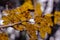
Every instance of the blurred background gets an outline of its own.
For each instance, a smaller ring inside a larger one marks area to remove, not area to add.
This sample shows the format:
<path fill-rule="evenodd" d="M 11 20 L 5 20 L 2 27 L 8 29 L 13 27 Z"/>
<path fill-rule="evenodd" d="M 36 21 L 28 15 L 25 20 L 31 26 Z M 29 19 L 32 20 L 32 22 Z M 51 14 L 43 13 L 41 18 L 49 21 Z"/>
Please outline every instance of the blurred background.
<path fill-rule="evenodd" d="M 9 9 L 15 8 L 22 5 L 25 1 L 26 0 L 0 0 L 0 14 L 1 14 L 2 10 L 4 10 L 8 8 Z M 6 29 L 0 29 L 6 31 L 7 31 L 8 35 L 9 33 L 10 40 L 29 40 L 25 37 L 27 37 L 26 31 L 18 31 L 11 27 L 10 27 Z M 54 27 L 51 35 L 48 35 L 50 36 L 46 39 L 44 40 L 60 40 L 59 37 L 60 39 L 60 26 L 59 25 L 55 25 L 55 27 Z M 60 11 L 60 0 L 57 1 L 57 0 L 56 1 L 57 4 L 55 6 L 55 10 Z M 39 40 L 41 40 L 40 37 Z M 0 16 L 1 16 L 1 15 L 0 15 Z"/>

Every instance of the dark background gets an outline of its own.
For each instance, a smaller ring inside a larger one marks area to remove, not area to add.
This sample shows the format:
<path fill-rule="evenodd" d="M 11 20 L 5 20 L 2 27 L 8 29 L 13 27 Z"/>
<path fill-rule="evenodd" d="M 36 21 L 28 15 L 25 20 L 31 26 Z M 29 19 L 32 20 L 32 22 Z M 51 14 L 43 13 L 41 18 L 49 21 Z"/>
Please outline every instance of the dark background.
<path fill-rule="evenodd" d="M 24 2 L 24 0 L 0 0 L 0 6 L 4 7 L 4 9 L 7 4 L 8 6 L 8 8 L 14 8 L 23 4 Z"/>

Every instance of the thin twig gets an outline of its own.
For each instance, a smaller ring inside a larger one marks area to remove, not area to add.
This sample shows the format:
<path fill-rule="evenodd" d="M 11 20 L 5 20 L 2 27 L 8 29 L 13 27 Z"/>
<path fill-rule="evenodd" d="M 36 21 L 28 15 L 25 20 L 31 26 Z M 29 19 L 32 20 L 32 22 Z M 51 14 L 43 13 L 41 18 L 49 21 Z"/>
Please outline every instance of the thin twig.
<path fill-rule="evenodd" d="M 5 28 L 16 25 L 21 23 L 22 22 L 17 22 L 17 23 L 6 25 L 0 25 L 0 28 Z"/>

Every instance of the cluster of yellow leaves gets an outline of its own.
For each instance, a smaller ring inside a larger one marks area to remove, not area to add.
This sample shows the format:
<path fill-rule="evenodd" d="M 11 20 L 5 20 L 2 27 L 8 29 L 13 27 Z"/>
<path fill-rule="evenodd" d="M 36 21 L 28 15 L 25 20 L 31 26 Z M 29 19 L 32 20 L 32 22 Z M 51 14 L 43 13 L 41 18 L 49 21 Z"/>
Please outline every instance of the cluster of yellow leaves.
<path fill-rule="evenodd" d="M 39 16 L 37 15 L 41 16 L 42 14 L 41 7 L 40 9 L 41 5 L 38 3 L 37 2 L 35 9 L 34 16 Z"/>
<path fill-rule="evenodd" d="M 42 16 L 42 12 L 40 8 L 40 6 L 41 6 L 38 2 L 35 9 L 33 7 L 32 2 L 31 4 L 31 0 L 30 1 L 26 1 L 23 5 L 14 9 L 4 11 L 8 14 L 7 16 L 3 16 L 2 18 L 4 21 L 4 25 L 13 24 L 14 23 L 21 22 L 21 24 L 14 25 L 13 28 L 15 28 L 15 29 L 20 31 L 27 30 L 28 35 L 29 33 L 30 39 L 31 40 L 37 40 L 38 39 L 36 33 L 36 31 L 39 31 L 40 33 L 40 35 L 44 40 L 45 36 L 46 33 L 50 34 L 51 32 L 51 26 L 53 26 L 53 23 L 51 17 L 53 16 L 50 14 L 48 14 L 43 17 Z M 28 9 L 33 10 L 33 8 L 35 11 L 34 12 L 34 16 L 35 24 L 31 24 L 27 21 L 32 18 L 32 14 L 31 16 L 30 11 L 28 11 Z M 59 17 L 58 15 L 57 17 Z M 55 23 L 56 23 L 56 22 L 55 21 Z"/>
<path fill-rule="evenodd" d="M 0 33 L 0 40 L 9 40 L 8 35 L 5 33 Z"/>
<path fill-rule="evenodd" d="M 29 23 L 30 22 L 22 22 L 22 24 L 12 26 L 15 28 L 15 29 L 20 31 L 27 30 L 28 35 L 29 33 L 30 39 L 35 39 L 33 40 L 37 39 L 36 30 L 38 30 L 38 27 L 34 25 Z"/>
<path fill-rule="evenodd" d="M 37 5 L 35 9 L 36 9 L 35 12 L 35 16 L 34 17 L 35 21 L 35 25 L 39 27 L 38 29 L 40 33 L 40 36 L 44 39 L 46 37 L 46 33 L 51 34 L 51 28 L 53 25 L 52 18 L 50 18 L 54 15 L 50 14 L 46 14 L 43 18 L 42 16 L 42 12 L 40 8 L 41 7 L 39 3 L 37 3 Z"/>
<path fill-rule="evenodd" d="M 20 25 L 16 25 L 12 26 L 17 30 L 22 31 L 25 29 L 25 26 L 23 25 L 18 24 Z"/>
<path fill-rule="evenodd" d="M 52 22 L 51 17 L 48 17 L 48 19 L 46 17 L 43 18 L 43 17 L 37 16 L 35 17 L 35 22 L 37 23 L 35 25 L 38 26 L 38 29 L 40 33 L 40 35 L 42 38 L 45 38 L 45 36 L 47 32 L 49 34 L 51 33 L 51 26 L 53 26 L 53 22 Z M 49 19 L 49 20 L 48 20 Z"/>
<path fill-rule="evenodd" d="M 59 24 L 60 26 L 60 11 L 55 11 L 54 18 L 54 22 L 55 24 Z"/>
<path fill-rule="evenodd" d="M 21 6 L 14 9 L 9 10 L 5 10 L 2 12 L 6 12 L 4 13 L 8 15 L 7 16 L 3 16 L 2 19 L 5 20 L 4 23 L 7 24 L 12 22 L 12 23 L 21 21 L 25 21 L 30 19 L 31 18 L 30 11 L 29 13 L 28 9 L 33 10 L 33 6 L 31 1 L 28 1 L 26 2 Z M 7 18 L 7 22 L 6 20 Z M 13 22 L 13 21 L 14 21 L 15 22 Z M 6 22 L 7 23 L 5 23 L 5 22 Z M 10 21 L 11 21 L 11 22 L 10 22 Z"/>
<path fill-rule="evenodd" d="M 4 20 L 4 24 L 7 25 L 8 24 L 20 22 L 24 21 L 28 21 L 31 17 L 31 16 L 29 11 L 25 11 L 24 13 L 17 13 L 19 14 L 14 13 L 10 14 L 7 16 L 3 16 L 2 19 Z"/>
<path fill-rule="evenodd" d="M 29 35 L 30 36 L 30 39 L 34 39 L 35 40 L 37 39 L 36 30 L 37 30 L 37 26 L 35 26 L 29 23 L 27 23 L 27 25 L 25 25 L 27 32 Z M 27 26 L 28 25 L 28 26 Z"/>

